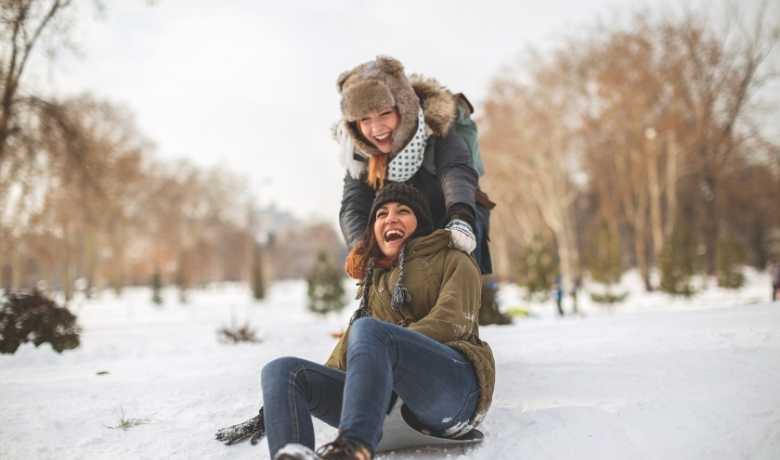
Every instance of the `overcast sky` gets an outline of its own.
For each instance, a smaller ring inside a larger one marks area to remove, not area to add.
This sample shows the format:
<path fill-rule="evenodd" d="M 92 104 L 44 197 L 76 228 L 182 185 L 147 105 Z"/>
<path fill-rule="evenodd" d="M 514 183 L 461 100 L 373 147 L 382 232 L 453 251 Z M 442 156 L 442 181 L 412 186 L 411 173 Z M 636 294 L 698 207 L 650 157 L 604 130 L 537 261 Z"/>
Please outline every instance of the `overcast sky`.
<path fill-rule="evenodd" d="M 590 25 L 600 16 L 610 18 L 612 10 L 627 11 L 649 2 L 608 0 L 482 1 L 271 1 L 161 0 L 151 7 L 141 0 L 108 1 L 105 16 L 95 20 L 94 10 L 83 9 L 78 22 L 76 39 L 83 57 L 61 59 L 47 76 L 47 86 L 62 95 L 87 91 L 131 108 L 142 131 L 157 144 L 157 154 L 163 158 L 188 158 L 202 166 L 220 165 L 245 176 L 261 203 L 273 202 L 303 218 L 319 218 L 336 223 L 343 171 L 338 161 L 336 145 L 330 138 L 330 126 L 339 118 L 339 98 L 334 84 L 339 73 L 383 53 L 400 59 L 408 71 L 432 76 L 453 90 L 464 92 L 478 106 L 483 100 L 489 83 L 503 65 L 512 63 L 526 46 L 549 47 L 567 34 Z"/>

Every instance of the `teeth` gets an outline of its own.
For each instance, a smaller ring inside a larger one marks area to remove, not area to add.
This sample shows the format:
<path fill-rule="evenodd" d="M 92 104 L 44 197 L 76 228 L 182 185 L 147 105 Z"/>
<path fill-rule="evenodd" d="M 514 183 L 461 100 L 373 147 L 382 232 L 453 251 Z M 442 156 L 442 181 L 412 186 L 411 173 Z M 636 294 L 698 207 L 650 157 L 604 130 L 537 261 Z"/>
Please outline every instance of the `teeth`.
<path fill-rule="evenodd" d="M 386 232 L 385 232 L 384 236 L 386 241 L 390 241 L 403 238 L 405 233 L 399 230 L 390 230 Z"/>
<path fill-rule="evenodd" d="M 386 139 L 390 137 L 389 133 L 379 136 L 375 136 L 376 139 L 381 141 Z"/>

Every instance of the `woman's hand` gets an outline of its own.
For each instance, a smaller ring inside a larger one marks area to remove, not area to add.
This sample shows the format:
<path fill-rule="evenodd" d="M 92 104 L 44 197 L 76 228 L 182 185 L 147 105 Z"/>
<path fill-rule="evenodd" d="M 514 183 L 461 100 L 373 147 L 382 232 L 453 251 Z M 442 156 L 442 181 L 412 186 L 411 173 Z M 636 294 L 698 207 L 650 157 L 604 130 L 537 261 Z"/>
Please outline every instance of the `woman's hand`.
<path fill-rule="evenodd" d="M 227 445 L 231 445 L 245 440 L 249 438 L 252 445 L 256 444 L 262 439 L 265 434 L 265 429 L 263 408 L 261 407 L 258 415 L 244 422 L 224 428 L 220 429 L 216 432 L 215 438 Z"/>
<path fill-rule="evenodd" d="M 465 221 L 457 218 L 451 220 L 444 229 L 450 231 L 451 245 L 457 249 L 469 254 L 476 248 L 476 238 L 471 226 Z"/>

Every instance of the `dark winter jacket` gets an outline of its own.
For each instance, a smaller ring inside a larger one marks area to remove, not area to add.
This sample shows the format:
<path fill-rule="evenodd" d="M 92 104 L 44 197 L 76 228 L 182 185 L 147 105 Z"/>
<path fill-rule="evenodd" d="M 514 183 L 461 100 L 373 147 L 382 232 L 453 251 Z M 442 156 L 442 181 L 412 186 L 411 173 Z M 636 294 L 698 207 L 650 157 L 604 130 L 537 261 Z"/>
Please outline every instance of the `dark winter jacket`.
<path fill-rule="evenodd" d="M 419 171 L 407 182 L 422 191 L 428 199 L 436 228 L 442 228 L 453 218 L 461 218 L 469 223 L 477 235 L 479 248 L 475 253 L 481 272 L 489 274 L 492 270 L 487 246 L 489 211 L 476 203 L 478 184 L 478 174 L 474 168 L 471 154 L 465 141 L 451 128 L 457 115 L 457 102 L 452 94 L 433 80 L 411 77 L 412 86 L 420 99 L 427 124 L 432 131 L 424 155 L 423 164 Z M 360 239 L 368 222 L 368 214 L 374 198 L 374 190 L 366 183 L 366 171 L 368 160 L 356 152 L 348 161 L 353 163 L 344 178 L 342 200 L 340 212 L 340 226 L 347 245 L 351 247 Z"/>
<path fill-rule="evenodd" d="M 408 242 L 404 272 L 404 283 L 411 295 L 410 303 L 402 307 L 400 313 L 391 307 L 391 294 L 399 275 L 399 268 L 375 269 L 368 293 L 368 305 L 374 318 L 407 327 L 462 352 L 474 366 L 481 392 L 477 410 L 472 422 L 476 424 L 481 421 L 491 404 L 495 380 L 495 364 L 490 346 L 479 338 L 478 319 L 481 302 L 481 284 L 479 270 L 472 258 L 460 251 L 449 248 L 450 237 L 448 231 L 438 230 L 431 234 Z M 346 349 L 349 329 L 335 347 L 325 365 L 346 370 Z"/>

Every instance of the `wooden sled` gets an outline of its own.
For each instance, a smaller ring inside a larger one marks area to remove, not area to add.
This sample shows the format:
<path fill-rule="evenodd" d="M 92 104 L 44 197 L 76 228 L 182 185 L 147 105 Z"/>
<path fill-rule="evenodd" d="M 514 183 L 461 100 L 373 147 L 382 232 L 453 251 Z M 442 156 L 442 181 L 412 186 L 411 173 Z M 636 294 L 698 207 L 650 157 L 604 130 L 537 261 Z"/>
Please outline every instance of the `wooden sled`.
<path fill-rule="evenodd" d="M 376 451 L 384 452 L 402 449 L 429 447 L 446 447 L 465 446 L 477 444 L 483 441 L 484 436 L 481 431 L 474 429 L 457 438 L 447 438 L 426 434 L 415 428 L 414 416 L 399 398 L 385 419 L 382 437 Z"/>

